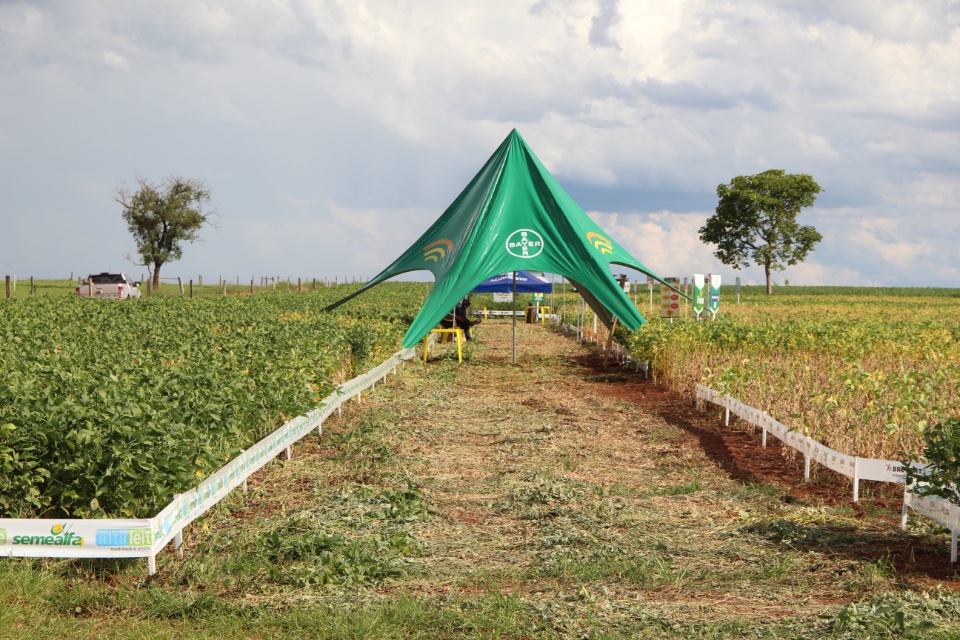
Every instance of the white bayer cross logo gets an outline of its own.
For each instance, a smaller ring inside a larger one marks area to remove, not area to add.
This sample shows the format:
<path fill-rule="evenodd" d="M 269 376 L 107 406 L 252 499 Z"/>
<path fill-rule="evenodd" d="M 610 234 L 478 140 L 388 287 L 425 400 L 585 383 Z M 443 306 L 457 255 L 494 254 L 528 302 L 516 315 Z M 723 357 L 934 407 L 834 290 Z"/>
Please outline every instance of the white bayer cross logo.
<path fill-rule="evenodd" d="M 514 256 L 524 258 L 531 258 L 535 257 L 541 253 L 544 246 L 544 242 L 542 237 L 538 232 L 528 229 L 521 229 L 512 233 L 507 239 L 506 244 L 506 248 L 509 253 Z"/>

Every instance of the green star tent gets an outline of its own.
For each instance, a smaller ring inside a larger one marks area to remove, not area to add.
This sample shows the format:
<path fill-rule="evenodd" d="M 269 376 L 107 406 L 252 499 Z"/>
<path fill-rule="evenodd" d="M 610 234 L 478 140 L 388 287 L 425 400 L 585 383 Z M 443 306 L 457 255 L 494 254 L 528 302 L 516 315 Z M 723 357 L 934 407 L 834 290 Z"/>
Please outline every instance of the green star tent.
<path fill-rule="evenodd" d="M 602 322 L 610 329 L 615 317 L 633 331 L 646 321 L 613 278 L 609 265 L 616 264 L 633 268 L 663 282 L 660 278 L 634 258 L 586 215 L 541 163 L 517 131 L 513 130 L 483 167 L 437 221 L 393 263 L 358 290 L 327 308 L 331 310 L 383 281 L 403 273 L 418 270 L 430 270 L 435 276 L 435 286 L 404 336 L 403 347 L 414 346 L 467 294 L 479 283 L 492 276 L 516 270 L 541 271 L 562 275 L 571 281 Z"/>

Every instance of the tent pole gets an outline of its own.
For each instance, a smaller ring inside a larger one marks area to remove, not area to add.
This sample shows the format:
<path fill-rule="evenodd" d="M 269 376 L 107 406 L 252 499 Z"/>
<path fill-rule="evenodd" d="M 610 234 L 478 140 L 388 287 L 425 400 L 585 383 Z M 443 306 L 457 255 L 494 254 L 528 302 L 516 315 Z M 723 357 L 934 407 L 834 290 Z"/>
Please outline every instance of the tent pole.
<path fill-rule="evenodd" d="M 580 335 L 580 342 L 582 345 L 583 339 L 583 331 L 585 327 L 585 306 L 584 301 L 581 294 L 578 293 L 578 331 Z"/>
<path fill-rule="evenodd" d="M 576 297 L 575 313 L 576 317 L 576 322 L 578 329 L 580 326 L 580 320 L 581 302 L 579 297 Z"/>
<path fill-rule="evenodd" d="M 581 301 L 579 297 L 576 297 L 576 322 L 578 329 L 578 333 L 580 333 L 581 324 Z"/>
<path fill-rule="evenodd" d="M 513 307 L 512 317 L 513 321 L 513 345 L 512 349 L 513 359 L 513 364 L 517 364 L 517 337 L 516 308 L 516 271 L 513 271 L 513 291 L 512 295 L 513 301 L 512 303 Z"/>
<path fill-rule="evenodd" d="M 610 331 L 607 342 L 604 356 L 603 365 L 606 366 L 608 362 L 614 338 L 614 334 L 617 326 L 618 320 L 615 316 L 613 322 L 610 328 Z"/>
<path fill-rule="evenodd" d="M 551 307 L 551 312 L 556 318 L 556 311 L 554 295 L 555 285 L 555 274 L 552 274 L 551 298 L 551 302 L 550 309 Z M 552 324 L 556 324 L 555 322 Z"/>
<path fill-rule="evenodd" d="M 604 367 L 607 364 L 613 344 L 615 331 L 619 320 L 614 316 L 609 332 L 604 358 Z M 629 280 L 625 274 L 621 274 L 618 281 L 622 289 Z"/>

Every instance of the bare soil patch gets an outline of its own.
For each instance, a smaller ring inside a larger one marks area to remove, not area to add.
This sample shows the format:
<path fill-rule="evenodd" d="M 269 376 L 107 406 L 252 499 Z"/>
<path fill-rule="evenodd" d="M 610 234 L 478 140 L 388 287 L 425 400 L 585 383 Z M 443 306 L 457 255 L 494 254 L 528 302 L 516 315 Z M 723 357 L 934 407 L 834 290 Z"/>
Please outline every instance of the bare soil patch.
<path fill-rule="evenodd" d="M 685 431 L 697 447 L 733 480 L 746 484 L 768 482 L 786 490 L 782 499 L 789 503 L 831 506 L 850 506 L 861 525 L 873 528 L 880 522 L 883 529 L 899 524 L 903 488 L 883 483 L 861 482 L 861 501 L 857 504 L 852 503 L 852 486 L 849 480 L 826 469 L 813 468 L 811 481 L 804 481 L 802 459 L 790 450 L 784 456 L 784 448 L 776 438 L 769 437 L 764 448 L 758 433 L 749 425 L 737 425 L 738 420 L 732 415 L 730 427 L 723 424 L 722 411 L 712 407 L 699 412 L 693 403 L 672 390 L 635 375 L 623 374 L 623 368 L 594 352 L 576 360 L 593 373 L 597 394 L 632 402 Z M 864 542 L 857 545 L 848 556 L 891 562 L 905 579 L 915 580 L 922 584 L 941 583 L 955 589 L 960 589 L 956 567 L 950 565 L 941 542 L 918 541 L 915 536 L 902 536 L 897 532 L 888 532 L 885 540 Z"/>

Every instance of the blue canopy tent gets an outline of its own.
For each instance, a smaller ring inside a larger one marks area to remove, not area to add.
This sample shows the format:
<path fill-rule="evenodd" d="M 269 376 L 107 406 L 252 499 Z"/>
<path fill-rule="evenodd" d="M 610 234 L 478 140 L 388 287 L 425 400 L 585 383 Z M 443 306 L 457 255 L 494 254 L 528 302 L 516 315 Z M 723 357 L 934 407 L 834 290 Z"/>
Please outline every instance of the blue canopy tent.
<path fill-rule="evenodd" d="M 541 277 L 527 271 L 519 270 L 494 276 L 483 281 L 473 289 L 471 293 L 553 293 L 553 284 Z M 513 333 L 514 363 L 516 360 L 516 296 L 513 296 L 513 308 L 510 314 L 513 320 Z M 489 313 L 498 314 L 503 313 L 495 311 Z M 539 306 L 537 310 L 535 317 L 539 314 Z"/>
<path fill-rule="evenodd" d="M 552 284 L 540 277 L 526 271 L 518 270 L 516 274 L 516 293 L 552 293 Z M 513 272 L 502 274 L 494 276 L 483 281 L 472 290 L 473 293 L 510 293 L 514 291 Z"/>

